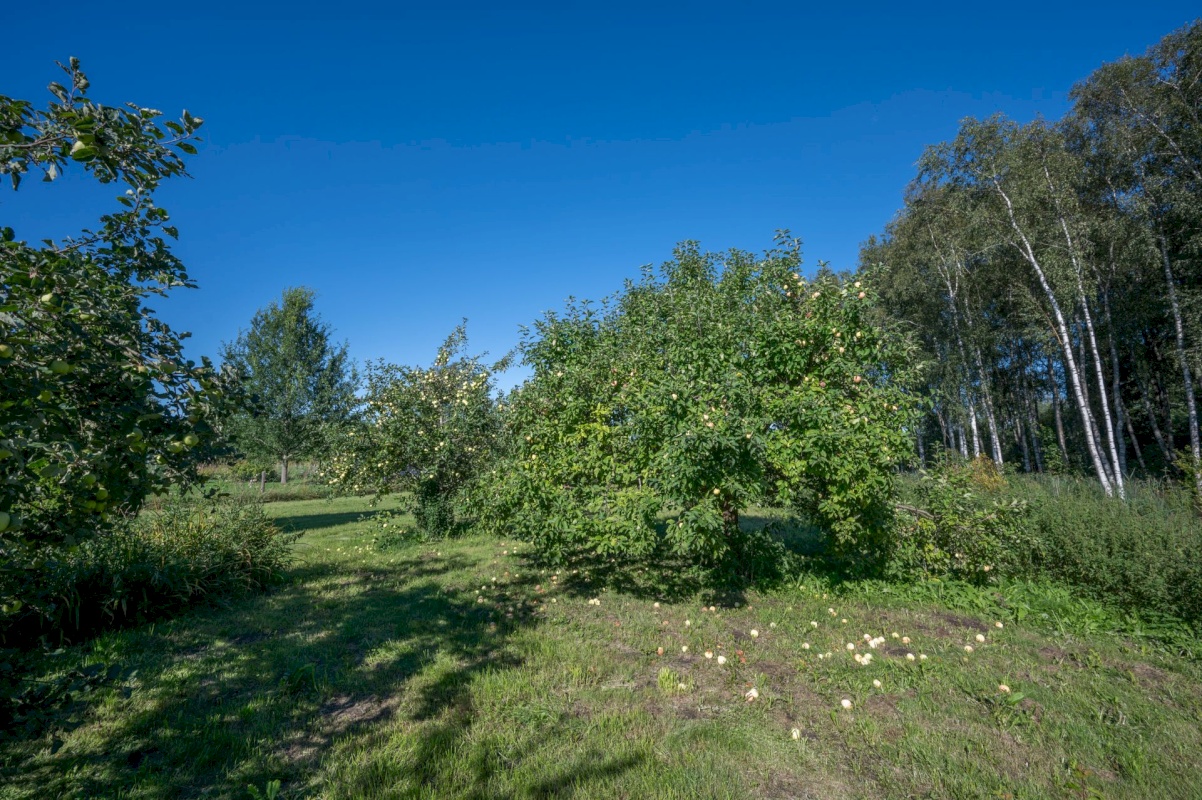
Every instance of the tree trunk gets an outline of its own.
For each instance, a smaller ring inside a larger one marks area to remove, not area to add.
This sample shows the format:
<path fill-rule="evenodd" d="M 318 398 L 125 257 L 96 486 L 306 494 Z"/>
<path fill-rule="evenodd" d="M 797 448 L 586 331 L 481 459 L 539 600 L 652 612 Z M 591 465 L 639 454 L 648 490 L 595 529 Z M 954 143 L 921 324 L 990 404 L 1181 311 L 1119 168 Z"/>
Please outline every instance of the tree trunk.
<path fill-rule="evenodd" d="M 1145 410 L 1155 440 L 1163 455 L 1166 465 L 1172 465 L 1175 459 L 1171 440 L 1166 440 L 1159 425 L 1155 411 L 1151 403 L 1147 386 L 1142 380 L 1138 380 L 1141 402 Z"/>
<path fill-rule="evenodd" d="M 281 485 L 286 485 L 288 480 L 288 457 L 284 456 L 281 460 L 280 473 L 280 481 Z"/>
<path fill-rule="evenodd" d="M 738 508 L 728 498 L 723 498 L 721 509 L 724 529 L 728 535 L 738 534 L 740 522 Z"/>
<path fill-rule="evenodd" d="M 1067 449 L 1066 438 L 1061 410 L 1058 383 L 1051 357 L 1049 356 L 1047 362 L 1048 371 L 1052 396 L 1052 403 L 1059 447 L 1061 451 L 1062 461 L 1066 466 L 1070 463 Z"/>
<path fill-rule="evenodd" d="M 975 459 L 981 455 L 981 442 L 975 405 L 970 396 L 967 405 L 971 429 L 972 449 L 973 458 Z"/>
<path fill-rule="evenodd" d="M 980 384 L 987 425 L 989 430 L 994 462 L 999 466 L 1003 464 L 1003 453 L 1000 440 L 996 416 L 993 405 L 991 392 L 987 375 L 983 365 L 983 360 L 979 349 L 974 345 L 974 358 Z"/>
<path fill-rule="evenodd" d="M 1100 483 L 1107 496 L 1113 496 L 1114 488 L 1108 476 L 1098 443 L 1094 437 L 1092 425 L 1093 416 L 1082 389 L 1082 381 L 1073 355 L 1068 326 L 1058 301 L 1042 266 L 1027 236 L 1018 223 L 1010 198 L 995 178 L 994 183 L 1006 206 L 1011 227 L 1023 242 L 1020 251 L 1034 271 L 1053 313 L 1069 379 L 1084 423 L 1088 451 Z"/>
<path fill-rule="evenodd" d="M 940 428 L 945 449 L 949 450 L 954 448 L 954 442 L 949 433 L 948 426 L 941 409 L 938 405 L 935 409 L 936 418 Z"/>
<path fill-rule="evenodd" d="M 1103 364 L 1098 347 L 1088 301 L 1085 295 L 1079 268 L 1078 269 L 1078 293 L 1082 307 L 1090 354 L 1093 360 L 1099 389 L 1099 402 L 1102 413 L 1102 426 L 1106 445 L 1109 449 L 1111 476 L 1119 496 L 1124 499 L 1126 494 L 1121 463 L 1118 455 L 1117 436 L 1110 407 L 1111 403 L 1107 395 L 1107 383 L 1105 378 Z"/>
<path fill-rule="evenodd" d="M 1202 444 L 1200 440 L 1198 416 L 1193 383 L 1187 357 L 1181 312 L 1176 291 L 1176 284 L 1165 238 L 1162 234 L 1159 239 L 1168 292 L 1168 296 L 1175 326 L 1177 352 L 1183 377 L 1191 450 L 1196 491 L 1202 498 Z"/>
<path fill-rule="evenodd" d="M 1024 471 L 1028 473 L 1032 472 L 1031 465 L 1031 457 L 1028 447 L 1027 438 L 1021 418 L 1015 417 L 1015 432 L 1016 438 L 1021 447 Z"/>
<path fill-rule="evenodd" d="M 1131 443 L 1144 476 L 1149 476 L 1150 474 L 1142 453 L 1137 437 L 1132 425 L 1129 412 L 1128 414 L 1124 408 L 1123 417 Z"/>
<path fill-rule="evenodd" d="M 1125 415 L 1121 391 L 1121 372 L 1120 363 L 1117 352 L 1115 331 L 1109 299 L 1109 291 L 1102 294 L 1104 315 L 1107 328 L 1111 365 L 1111 390 L 1115 416 L 1115 430 L 1118 446 L 1118 456 L 1121 470 L 1125 476 L 1129 473 L 1126 444 L 1123 438 L 1123 434 Z"/>
<path fill-rule="evenodd" d="M 1036 471 L 1040 473 L 1044 473 L 1044 466 L 1042 448 L 1039 435 L 1040 429 L 1036 399 L 1032 391 L 1028 365 L 1023 366 L 1021 386 L 1022 400 L 1027 416 L 1027 432 L 1031 441 Z"/>
<path fill-rule="evenodd" d="M 261 470 L 259 478 L 259 483 L 260 493 L 262 496 L 265 492 L 265 478 L 266 472 L 265 470 Z"/>

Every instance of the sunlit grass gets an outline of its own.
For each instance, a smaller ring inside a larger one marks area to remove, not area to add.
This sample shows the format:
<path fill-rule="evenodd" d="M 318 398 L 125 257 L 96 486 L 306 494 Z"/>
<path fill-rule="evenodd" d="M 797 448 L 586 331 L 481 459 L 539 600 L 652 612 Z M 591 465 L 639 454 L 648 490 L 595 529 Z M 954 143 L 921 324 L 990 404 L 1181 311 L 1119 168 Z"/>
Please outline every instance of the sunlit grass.
<path fill-rule="evenodd" d="M 881 584 L 842 590 L 805 578 L 778 593 L 678 600 L 608 589 L 603 570 L 589 576 L 533 566 L 521 544 L 477 537 L 377 551 L 362 500 L 274 503 L 267 507 L 285 528 L 303 531 L 292 582 L 228 609 L 200 609 L 170 622 L 109 634 L 51 660 L 47 671 L 89 661 L 120 664 L 136 673 L 35 737 L 0 743 L 0 797 L 249 798 L 248 788 L 280 779 L 284 798 L 517 797 L 1015 797 L 1189 798 L 1202 783 L 1202 705 L 1198 666 L 1139 638 L 1129 639 L 1009 608 L 987 594 L 950 603 L 900 596 Z"/>

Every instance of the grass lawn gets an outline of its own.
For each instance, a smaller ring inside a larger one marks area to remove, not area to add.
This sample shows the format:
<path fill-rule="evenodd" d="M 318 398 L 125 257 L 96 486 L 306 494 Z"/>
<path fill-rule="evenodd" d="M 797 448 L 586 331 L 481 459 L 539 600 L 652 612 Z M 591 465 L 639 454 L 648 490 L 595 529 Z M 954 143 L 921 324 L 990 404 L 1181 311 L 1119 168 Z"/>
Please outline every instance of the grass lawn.
<path fill-rule="evenodd" d="M 592 589 L 580 575 L 534 570 L 514 543 L 476 537 L 381 552 L 373 550 L 361 500 L 314 500 L 267 505 L 285 528 L 304 531 L 292 580 L 270 593 L 100 638 L 57 655 L 47 670 L 100 661 L 134 670 L 121 687 L 103 691 L 36 740 L 6 739 L 0 745 L 0 798 L 248 798 L 280 779 L 282 798 L 449 798 L 604 797 L 639 798 L 1202 798 L 1202 697 L 1199 664 L 1115 635 L 1071 633 L 1039 615 L 974 614 L 859 592 L 853 599 L 802 585 L 770 594 L 657 602 L 655 597 Z M 867 667 L 853 659 L 866 652 L 874 657 Z M 885 639 L 870 649 L 863 635 Z"/>

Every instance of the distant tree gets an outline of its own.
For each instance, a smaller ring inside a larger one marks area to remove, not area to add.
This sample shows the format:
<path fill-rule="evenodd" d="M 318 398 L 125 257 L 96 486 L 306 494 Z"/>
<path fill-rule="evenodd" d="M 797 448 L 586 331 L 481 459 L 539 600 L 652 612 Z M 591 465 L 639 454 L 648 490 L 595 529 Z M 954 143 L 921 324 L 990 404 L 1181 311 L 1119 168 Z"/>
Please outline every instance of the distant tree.
<path fill-rule="evenodd" d="M 279 303 L 274 302 L 254 315 L 249 330 L 240 332 L 235 342 L 222 344 L 222 358 L 239 376 L 250 403 L 227 419 L 224 430 L 240 451 L 251 457 L 279 461 L 281 483 L 287 483 L 290 461 L 324 454 L 331 429 L 350 420 L 356 406 L 357 373 L 349 357 L 346 343 L 337 346 L 330 342 L 332 330 L 314 311 L 314 292 L 306 287 L 286 288 Z"/>

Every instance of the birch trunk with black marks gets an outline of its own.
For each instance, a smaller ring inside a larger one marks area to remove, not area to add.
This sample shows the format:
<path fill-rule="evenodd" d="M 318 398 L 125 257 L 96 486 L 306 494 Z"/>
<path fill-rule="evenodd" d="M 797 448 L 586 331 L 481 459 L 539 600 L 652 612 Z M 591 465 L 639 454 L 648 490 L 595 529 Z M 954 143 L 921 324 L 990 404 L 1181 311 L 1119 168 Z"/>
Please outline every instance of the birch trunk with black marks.
<path fill-rule="evenodd" d="M 1016 217 L 1011 199 L 998 180 L 994 177 L 993 185 L 1005 204 L 1011 228 L 1018 237 L 1018 250 L 1033 270 L 1050 306 L 1064 357 L 1065 367 L 1083 421 L 1087 448 L 1091 461 L 1103 490 L 1109 496 L 1113 496 L 1116 490 L 1109 478 L 1099 445 L 1094 435 L 1093 415 L 1084 395 L 1083 384 L 1072 349 L 1071 339 L 1066 319 L 1049 281 L 1041 261 L 1028 237 Z"/>
<path fill-rule="evenodd" d="M 1202 497 L 1202 442 L 1200 442 L 1198 416 L 1192 377 L 1187 357 L 1181 312 L 1176 290 L 1176 282 L 1168 252 L 1166 239 L 1162 234 L 1159 238 L 1167 288 L 1167 293 L 1175 327 L 1177 353 L 1183 377 L 1188 425 L 1196 491 Z"/>

